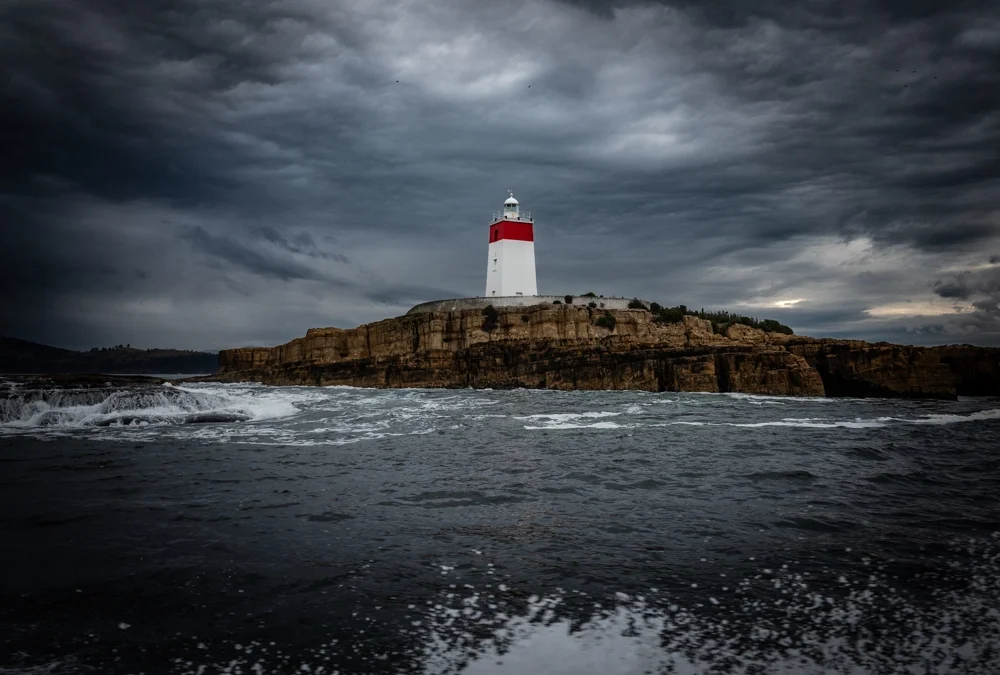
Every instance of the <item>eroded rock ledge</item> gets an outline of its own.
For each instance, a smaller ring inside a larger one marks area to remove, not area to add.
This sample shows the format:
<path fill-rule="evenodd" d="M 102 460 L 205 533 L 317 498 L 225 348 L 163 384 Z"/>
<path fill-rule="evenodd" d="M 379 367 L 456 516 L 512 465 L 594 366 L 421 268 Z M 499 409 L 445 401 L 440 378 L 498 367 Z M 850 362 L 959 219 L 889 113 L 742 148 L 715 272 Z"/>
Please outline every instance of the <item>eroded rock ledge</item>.
<path fill-rule="evenodd" d="M 653 322 L 649 312 L 641 310 L 604 310 L 570 305 L 500 308 L 491 322 L 477 309 L 407 315 L 347 329 L 311 328 L 305 336 L 275 347 L 239 348 L 219 352 L 220 371 L 202 380 L 255 381 L 273 385 L 345 385 L 365 387 L 528 388 L 558 389 L 737 392 L 774 395 L 943 398 L 1000 394 L 1000 350 L 965 345 L 928 348 L 858 341 L 819 339 L 765 332 L 740 325 L 730 326 L 724 335 L 714 334 L 710 322 L 687 315 L 681 323 L 662 325 Z M 597 325 L 600 318 L 613 316 L 613 328 Z"/>

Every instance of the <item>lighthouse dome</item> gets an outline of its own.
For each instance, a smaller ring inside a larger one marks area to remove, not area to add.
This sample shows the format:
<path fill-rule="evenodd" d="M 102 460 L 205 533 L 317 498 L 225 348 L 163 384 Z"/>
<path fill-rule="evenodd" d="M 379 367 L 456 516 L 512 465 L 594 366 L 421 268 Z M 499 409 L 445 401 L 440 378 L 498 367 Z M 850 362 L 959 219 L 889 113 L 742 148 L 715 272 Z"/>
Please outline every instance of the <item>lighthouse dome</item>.
<path fill-rule="evenodd" d="M 504 204 L 505 206 L 512 205 L 517 205 L 520 203 L 514 197 L 512 193 L 509 198 L 505 200 Z"/>

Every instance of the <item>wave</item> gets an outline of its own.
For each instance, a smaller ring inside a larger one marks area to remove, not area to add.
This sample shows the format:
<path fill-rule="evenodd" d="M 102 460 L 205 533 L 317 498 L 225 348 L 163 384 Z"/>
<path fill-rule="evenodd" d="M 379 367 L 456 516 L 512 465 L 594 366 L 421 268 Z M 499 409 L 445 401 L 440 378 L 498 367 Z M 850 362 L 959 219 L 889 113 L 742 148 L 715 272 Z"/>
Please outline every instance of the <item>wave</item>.
<path fill-rule="evenodd" d="M 784 396 L 757 394 L 753 394 L 738 392 L 724 392 L 720 393 L 706 392 L 696 392 L 717 396 L 721 395 L 733 399 L 760 403 L 769 402 L 774 402 L 785 403 L 789 402 L 800 403 L 831 403 L 839 399 L 827 397 L 816 397 Z"/>
<path fill-rule="evenodd" d="M 619 416 L 623 413 L 611 412 L 592 411 L 587 412 L 535 414 L 524 416 L 516 416 L 512 419 L 523 420 L 531 420 L 537 423 L 533 425 L 526 425 L 522 428 L 529 430 L 561 430 L 590 428 L 595 429 L 614 429 L 623 428 L 623 426 L 611 421 L 603 421 L 591 423 L 586 423 L 582 420 L 588 420 Z"/>
<path fill-rule="evenodd" d="M 1000 420 L 1000 409 L 988 409 L 965 414 L 928 414 L 913 418 L 887 417 L 845 419 L 841 420 L 822 418 L 786 418 L 753 422 L 717 422 L 701 420 L 679 420 L 655 423 L 632 423 L 624 425 L 609 421 L 586 423 L 584 419 L 616 416 L 622 414 L 609 412 L 545 414 L 515 417 L 514 419 L 536 421 L 535 425 L 524 425 L 525 430 L 611 429 L 643 427 L 668 427 L 672 426 L 762 428 L 779 427 L 813 429 L 874 429 L 903 424 L 928 425 L 944 425 L 982 421 Z M 630 415 L 637 414 L 627 410 Z"/>
<path fill-rule="evenodd" d="M 861 429 L 880 428 L 895 424 L 918 424 L 941 425 L 982 421 L 1000 420 L 1000 409 L 989 409 L 966 414 L 929 414 L 914 418 L 880 417 L 869 419 L 857 418 L 853 420 L 830 420 L 822 418 L 787 418 L 758 422 L 744 422 L 675 421 L 651 425 L 660 427 L 677 425 L 694 426 L 726 426 L 748 428 L 781 427 L 812 428 L 842 428 Z"/>
<path fill-rule="evenodd" d="M 906 421 L 916 424 L 924 424 L 941 425 L 971 421 L 994 420 L 1000 419 L 1000 409 L 989 409 L 971 413 L 967 415 L 945 414 L 931 414 L 925 415 L 918 419 Z"/>
<path fill-rule="evenodd" d="M 746 474 L 744 477 L 754 481 L 770 480 L 789 481 L 812 481 L 819 477 L 808 470 L 777 470 L 775 471 L 762 471 Z"/>
<path fill-rule="evenodd" d="M 523 429 L 530 430 L 555 430 L 578 429 L 590 428 L 595 429 L 613 429 L 628 428 L 624 425 L 620 425 L 613 422 L 599 422 L 591 424 L 577 424 L 568 422 L 566 423 L 560 423 L 536 426 L 530 425 L 525 425 Z"/>
<path fill-rule="evenodd" d="M 103 427 L 140 426 L 170 424 L 200 424 L 251 421 L 284 417 L 296 414 L 298 409 L 289 397 L 263 394 L 253 395 L 249 390 L 218 387 L 192 388 L 165 384 L 158 387 L 115 389 L 53 389 L 19 390 L 0 400 L 0 428 L 15 429 L 55 428 L 65 429 Z"/>
<path fill-rule="evenodd" d="M 548 420 L 554 423 L 563 422 L 587 418 L 598 418 L 618 416 L 622 414 L 618 412 L 580 412 L 578 413 L 564 413 L 536 414 L 524 416 L 516 416 L 512 419 L 523 420 Z"/>

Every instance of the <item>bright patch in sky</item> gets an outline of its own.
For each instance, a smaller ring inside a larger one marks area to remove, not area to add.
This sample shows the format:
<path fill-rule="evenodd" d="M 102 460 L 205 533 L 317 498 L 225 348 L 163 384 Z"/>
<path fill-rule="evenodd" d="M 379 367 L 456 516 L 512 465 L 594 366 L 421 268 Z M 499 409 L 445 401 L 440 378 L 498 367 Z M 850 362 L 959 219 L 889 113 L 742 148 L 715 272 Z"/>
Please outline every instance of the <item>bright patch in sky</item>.
<path fill-rule="evenodd" d="M 930 316 L 937 316 L 971 312 L 974 308 L 966 304 L 957 304 L 952 302 L 928 300 L 912 301 L 898 303 L 892 303 L 870 308 L 864 311 L 873 318 L 888 318 Z"/>

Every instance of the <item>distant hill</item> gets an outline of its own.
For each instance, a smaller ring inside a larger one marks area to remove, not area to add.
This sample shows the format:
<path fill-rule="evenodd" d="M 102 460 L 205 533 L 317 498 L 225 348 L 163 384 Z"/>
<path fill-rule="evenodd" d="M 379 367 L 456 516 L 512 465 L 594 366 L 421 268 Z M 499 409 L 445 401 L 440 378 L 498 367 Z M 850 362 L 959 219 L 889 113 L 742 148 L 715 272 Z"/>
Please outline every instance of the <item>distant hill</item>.
<path fill-rule="evenodd" d="M 42 373 L 171 374 L 175 373 L 192 374 L 214 373 L 218 367 L 218 353 L 165 349 L 154 349 L 146 350 L 127 347 L 108 348 L 83 352 L 68 350 L 8 337 L 0 337 L 0 373 Z"/>

